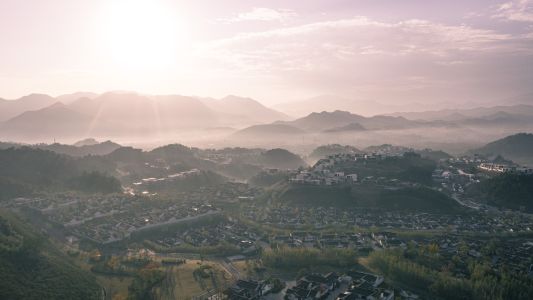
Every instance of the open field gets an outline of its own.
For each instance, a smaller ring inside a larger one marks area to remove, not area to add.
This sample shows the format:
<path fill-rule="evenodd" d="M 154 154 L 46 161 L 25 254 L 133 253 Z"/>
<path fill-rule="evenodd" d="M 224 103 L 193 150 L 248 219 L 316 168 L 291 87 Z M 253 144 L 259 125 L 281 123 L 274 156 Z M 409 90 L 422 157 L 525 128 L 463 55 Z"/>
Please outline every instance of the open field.
<path fill-rule="evenodd" d="M 209 291 L 219 290 L 222 291 L 228 284 L 231 277 L 218 263 L 195 260 L 188 260 L 184 265 L 165 267 L 167 275 L 161 286 L 155 290 L 155 294 L 159 297 L 165 299 L 192 299 L 193 297 L 201 295 Z"/>

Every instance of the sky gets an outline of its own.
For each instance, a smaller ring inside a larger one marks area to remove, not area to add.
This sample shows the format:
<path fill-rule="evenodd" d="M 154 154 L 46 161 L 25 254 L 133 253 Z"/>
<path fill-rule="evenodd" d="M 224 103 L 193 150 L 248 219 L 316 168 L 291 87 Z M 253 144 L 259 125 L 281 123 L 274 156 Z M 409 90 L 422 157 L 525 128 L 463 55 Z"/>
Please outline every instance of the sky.
<path fill-rule="evenodd" d="M 467 102 L 489 104 L 517 101 L 533 104 L 533 0 L 448 0 L 341 0 L 273 1 L 241 0 L 212 1 L 142 0 L 0 0 L 0 98 L 11 99 L 36 92 L 54 95 L 79 91 L 133 90 L 153 94 L 175 94 L 220 97 L 230 94 L 249 96 L 271 105 L 321 95 L 335 95 L 352 99 L 372 100 L 390 104 L 413 103 L 447 103 L 451 106 Z"/>

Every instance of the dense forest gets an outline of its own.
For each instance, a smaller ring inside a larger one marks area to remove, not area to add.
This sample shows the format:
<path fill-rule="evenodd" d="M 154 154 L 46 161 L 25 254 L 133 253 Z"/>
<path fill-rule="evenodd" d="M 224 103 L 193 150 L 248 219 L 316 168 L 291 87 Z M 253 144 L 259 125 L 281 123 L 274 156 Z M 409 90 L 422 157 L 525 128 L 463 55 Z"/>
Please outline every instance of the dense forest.
<path fill-rule="evenodd" d="M 100 157 L 88 156 L 81 158 L 75 158 L 45 150 L 27 147 L 0 149 L 0 200 L 30 195 L 36 191 L 42 192 L 72 190 L 93 193 L 109 193 L 121 191 L 119 180 L 109 175 L 106 175 L 106 171 L 111 169 L 108 163 Z"/>
<path fill-rule="evenodd" d="M 527 175 L 507 173 L 495 176 L 470 187 L 467 191 L 470 195 L 483 201 L 485 201 L 489 204 L 499 207 L 526 210 L 524 211 L 533 212 L 533 175 Z"/>

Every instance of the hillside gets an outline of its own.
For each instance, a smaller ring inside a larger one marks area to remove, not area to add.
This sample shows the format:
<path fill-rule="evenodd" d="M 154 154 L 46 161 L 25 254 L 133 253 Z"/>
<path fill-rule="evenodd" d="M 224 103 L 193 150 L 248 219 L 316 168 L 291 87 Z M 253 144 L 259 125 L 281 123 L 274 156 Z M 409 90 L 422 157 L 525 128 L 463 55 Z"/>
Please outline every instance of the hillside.
<path fill-rule="evenodd" d="M 98 94 L 90 92 L 74 92 L 76 93 L 64 94 L 56 97 L 55 99 L 65 104 L 69 104 L 81 98 L 93 99 L 99 96 L 98 95 Z"/>
<path fill-rule="evenodd" d="M 460 207 L 456 201 L 444 194 L 431 189 L 422 187 L 414 188 L 404 188 L 396 190 L 389 190 L 381 188 L 377 186 L 363 185 L 355 187 L 345 186 L 336 186 L 332 187 L 324 186 L 296 185 L 290 185 L 286 184 L 276 188 L 276 201 L 288 205 L 297 207 L 301 206 L 316 207 L 321 206 L 326 207 L 353 208 L 357 207 L 385 211 L 402 211 L 436 213 L 443 213 L 460 212 Z"/>
<path fill-rule="evenodd" d="M 164 193 L 168 193 L 172 194 L 177 192 L 190 191 L 197 190 L 203 187 L 211 186 L 215 186 L 223 183 L 228 181 L 227 178 L 214 172 L 208 171 L 199 171 L 198 173 L 190 176 L 181 177 L 176 179 L 147 182 L 142 184 L 142 190 L 146 190 L 151 192 Z"/>
<path fill-rule="evenodd" d="M 197 154 L 199 149 L 195 148 L 191 148 L 180 144 L 171 144 L 156 148 L 149 152 L 148 153 L 148 158 L 155 161 L 163 161 L 170 165 L 174 165 L 178 164 L 184 167 L 189 168 L 195 168 L 211 170 L 215 168 L 215 164 L 211 161 L 200 158 Z"/>
<path fill-rule="evenodd" d="M 489 204 L 494 206 L 519 210 L 522 209 L 530 213 L 533 213 L 533 175 L 501 174 L 471 186 L 467 191 L 469 195 Z"/>
<path fill-rule="evenodd" d="M 327 145 L 323 145 L 316 148 L 310 153 L 309 158 L 313 160 L 317 160 L 325 157 L 330 155 L 344 153 L 361 153 L 361 151 L 353 146 L 336 144 L 331 144 Z"/>
<path fill-rule="evenodd" d="M 329 133 L 343 133 L 357 131 L 362 131 L 367 129 L 358 123 L 350 123 L 350 124 L 325 130 L 324 132 Z"/>
<path fill-rule="evenodd" d="M 61 155 L 50 151 L 25 147 L 20 148 L 11 148 L 0 151 L 0 185 L 10 193 L 0 193 L 0 200 L 21 196 L 26 196 L 34 191 L 38 191 L 42 192 L 49 191 L 77 190 L 93 192 L 120 192 L 120 185 L 114 177 L 109 177 L 103 173 L 114 167 L 109 162 L 101 161 L 101 158 L 88 157 L 87 159 L 76 159 L 65 155 Z M 90 176 L 85 176 L 87 172 L 92 172 Z"/>
<path fill-rule="evenodd" d="M 58 102 L 50 106 L 34 111 L 27 111 L 17 116 L 6 121 L 0 125 L 0 133 L 6 138 L 28 140 L 35 140 L 50 139 L 56 137 L 78 137 L 86 132 L 90 123 L 90 117 L 72 110 L 62 103 Z"/>
<path fill-rule="evenodd" d="M 258 159 L 258 163 L 268 168 L 289 169 L 296 169 L 300 167 L 308 166 L 299 156 L 284 149 L 276 149 L 272 149 L 262 153 Z"/>
<path fill-rule="evenodd" d="M 296 127 L 284 124 L 266 124 L 264 125 L 256 125 L 245 128 L 234 133 L 232 135 L 233 138 L 248 138 L 252 139 L 273 138 L 287 136 L 295 136 L 305 134 L 305 131 Z"/>
<path fill-rule="evenodd" d="M 8 120 L 27 111 L 32 111 L 41 109 L 46 107 L 52 104 L 57 101 L 57 100 L 48 95 L 40 94 L 31 94 L 15 100 L 8 100 L 0 99 L 0 122 Z"/>
<path fill-rule="evenodd" d="M 266 107 L 254 99 L 230 95 L 220 99 L 204 99 L 202 102 L 211 109 L 216 112 L 221 114 L 221 117 L 225 119 L 223 123 L 232 124 L 249 124 L 257 122 L 262 123 L 268 123 L 280 120 L 287 120 L 288 116 L 275 110 Z"/>
<path fill-rule="evenodd" d="M 449 154 L 443 151 L 439 150 L 425 149 L 421 149 L 423 150 L 416 150 L 415 152 L 421 156 L 423 158 L 427 158 L 436 161 L 452 158 L 453 157 Z"/>
<path fill-rule="evenodd" d="M 83 271 L 71 263 L 67 257 L 58 250 L 44 237 L 16 217 L 4 211 L 0 211 L 0 299 L 9 299 L 102 299 L 102 290 L 92 275 Z"/>
<path fill-rule="evenodd" d="M 422 157 L 416 153 L 408 152 L 401 156 L 393 157 L 387 157 L 381 160 L 369 161 L 362 162 L 356 161 L 350 163 L 346 163 L 341 166 L 335 168 L 336 171 L 341 171 L 346 174 L 350 174 L 354 173 L 361 177 L 371 176 L 375 178 L 382 177 L 386 178 L 418 183 L 428 185 L 432 184 L 432 173 L 436 167 L 435 161 Z"/>
<path fill-rule="evenodd" d="M 480 148 L 469 151 L 471 153 L 482 154 L 486 156 L 495 156 L 500 155 L 506 158 L 522 164 L 531 165 L 533 164 L 533 134 L 529 133 L 521 133 L 512 135 L 490 143 Z"/>

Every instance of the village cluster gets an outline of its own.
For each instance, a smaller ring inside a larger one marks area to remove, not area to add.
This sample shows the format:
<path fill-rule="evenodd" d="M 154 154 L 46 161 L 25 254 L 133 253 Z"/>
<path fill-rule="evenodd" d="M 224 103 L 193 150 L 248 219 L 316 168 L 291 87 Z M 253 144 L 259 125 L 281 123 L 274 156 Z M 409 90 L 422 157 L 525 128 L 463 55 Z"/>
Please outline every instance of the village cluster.
<path fill-rule="evenodd" d="M 480 212 L 467 215 L 456 215 L 402 212 L 386 212 L 351 208 L 347 209 L 342 209 L 331 207 L 295 208 L 286 206 L 266 208 L 250 205 L 241 213 L 245 218 L 281 228 L 309 228 L 319 229 L 331 226 L 370 228 L 386 228 L 404 230 L 440 230 L 454 232 L 498 233 L 505 232 L 529 232 L 533 230 L 531 217 L 523 214 L 510 212 L 490 213 Z"/>
<path fill-rule="evenodd" d="M 339 274 L 332 272 L 326 274 L 314 273 L 307 274 L 301 278 L 282 293 L 283 299 L 291 300 L 310 299 L 336 299 L 340 300 L 361 299 L 390 300 L 394 299 L 394 290 L 385 284 L 383 277 L 369 273 L 352 270 L 343 274 Z M 272 284 L 266 281 L 244 280 L 238 280 L 228 291 L 228 295 L 230 299 L 262 299 L 261 297 L 267 295 L 273 288 Z M 402 294 L 407 295 L 407 292 L 403 291 Z"/>
<path fill-rule="evenodd" d="M 150 197 L 122 194 L 99 196 L 84 196 L 68 194 L 55 194 L 44 197 L 28 198 L 18 198 L 2 203 L 3 206 L 18 209 L 26 208 L 39 213 L 49 221 L 63 227 L 70 233 L 80 238 L 84 238 L 100 244 L 107 244 L 118 241 L 128 237 L 137 232 L 156 227 L 195 220 L 221 213 L 220 208 L 214 207 L 213 201 L 222 202 L 236 202 L 241 197 L 252 197 L 259 191 L 244 184 L 234 183 L 228 183 L 217 187 L 208 187 L 189 192 L 176 193 L 175 198 L 171 199 L 155 199 Z"/>

